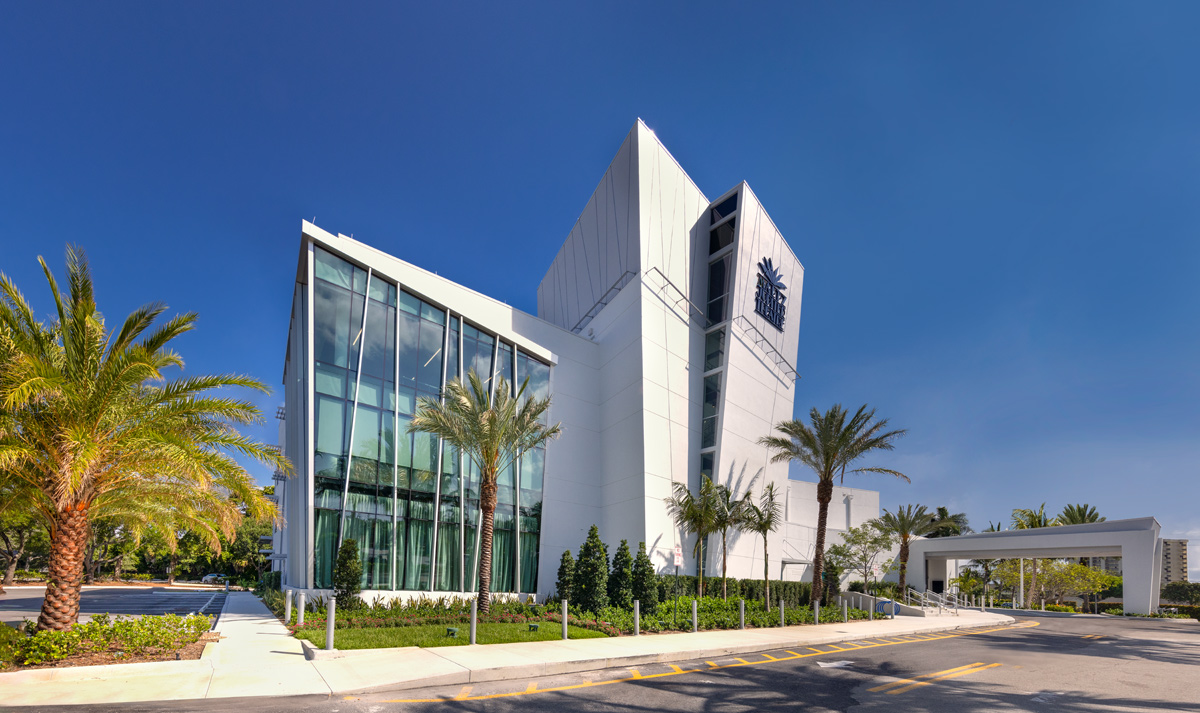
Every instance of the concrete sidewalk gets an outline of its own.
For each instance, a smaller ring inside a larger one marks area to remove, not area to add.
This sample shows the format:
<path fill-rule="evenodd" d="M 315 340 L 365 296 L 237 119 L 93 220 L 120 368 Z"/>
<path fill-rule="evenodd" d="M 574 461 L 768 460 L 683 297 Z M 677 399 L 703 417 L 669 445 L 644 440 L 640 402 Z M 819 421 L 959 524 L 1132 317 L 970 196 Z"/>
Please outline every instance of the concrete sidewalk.
<path fill-rule="evenodd" d="M 788 627 L 626 637 L 429 648 L 415 647 L 320 653 L 315 660 L 306 660 L 300 643 L 252 593 L 232 593 L 216 627 L 223 640 L 208 646 L 200 660 L 36 670 L 0 674 L 1 706 L 72 704 L 315 694 L 334 695 L 539 676 L 643 664 L 705 659 L 801 646 L 1013 623 L 1010 616 L 962 610 L 960 615 Z"/>

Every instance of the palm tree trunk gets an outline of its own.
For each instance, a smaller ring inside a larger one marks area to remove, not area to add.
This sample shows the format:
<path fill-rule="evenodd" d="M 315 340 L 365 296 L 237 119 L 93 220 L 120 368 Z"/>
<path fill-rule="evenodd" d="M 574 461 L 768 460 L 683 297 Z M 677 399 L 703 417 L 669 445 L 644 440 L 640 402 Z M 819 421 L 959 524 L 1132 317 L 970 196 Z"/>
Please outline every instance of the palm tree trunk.
<path fill-rule="evenodd" d="M 727 600 L 727 583 L 726 579 L 727 573 L 727 545 L 726 532 L 724 529 L 722 532 L 722 596 L 723 600 Z"/>
<path fill-rule="evenodd" d="M 494 521 L 494 516 L 497 500 L 497 488 L 495 477 L 489 478 L 481 478 L 481 508 L 482 516 L 481 529 L 479 587 L 478 599 L 480 612 L 486 612 L 490 610 Z"/>
<path fill-rule="evenodd" d="M 831 479 L 827 481 L 823 479 L 818 484 L 817 492 L 819 511 L 813 560 L 812 601 L 821 602 L 823 565 L 829 504 L 832 498 L 833 484 Z"/>
<path fill-rule="evenodd" d="M 1028 602 L 1036 602 L 1035 598 L 1037 579 L 1037 558 L 1032 558 L 1032 573 L 1031 582 L 1028 591 Z"/>
<path fill-rule="evenodd" d="M 89 536 L 88 503 L 78 503 L 57 513 L 51 537 L 47 587 L 37 625 L 37 630 L 65 630 L 78 620 L 84 554 Z"/>
<path fill-rule="evenodd" d="M 770 599 L 769 576 L 769 563 L 767 546 L 768 548 L 767 537 L 764 533 L 764 578 L 765 588 L 766 608 L 767 612 L 771 611 Z"/>
<path fill-rule="evenodd" d="M 906 583 L 907 565 L 909 554 L 909 543 L 907 539 L 902 539 L 899 551 L 900 566 L 899 573 L 899 593 L 902 597 L 906 589 Z"/>

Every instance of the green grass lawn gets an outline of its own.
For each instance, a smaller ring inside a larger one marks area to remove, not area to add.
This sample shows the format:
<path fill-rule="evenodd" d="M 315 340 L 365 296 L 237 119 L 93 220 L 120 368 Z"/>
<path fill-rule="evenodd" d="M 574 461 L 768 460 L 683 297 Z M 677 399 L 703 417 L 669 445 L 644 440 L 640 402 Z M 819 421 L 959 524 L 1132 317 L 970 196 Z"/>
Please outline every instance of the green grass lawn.
<path fill-rule="evenodd" d="M 342 650 L 415 646 L 427 647 L 469 645 L 469 623 L 459 624 L 457 637 L 446 636 L 446 624 L 387 628 L 339 629 L 335 630 L 335 648 Z M 561 640 L 561 623 L 541 622 L 538 632 L 529 631 L 528 623 L 479 623 L 477 631 L 478 644 L 508 643 L 528 641 Z M 570 625 L 569 634 L 570 639 L 597 638 L 607 638 L 603 633 Z M 307 640 L 322 648 L 325 642 L 325 630 L 307 630 L 298 632 L 296 636 Z"/>

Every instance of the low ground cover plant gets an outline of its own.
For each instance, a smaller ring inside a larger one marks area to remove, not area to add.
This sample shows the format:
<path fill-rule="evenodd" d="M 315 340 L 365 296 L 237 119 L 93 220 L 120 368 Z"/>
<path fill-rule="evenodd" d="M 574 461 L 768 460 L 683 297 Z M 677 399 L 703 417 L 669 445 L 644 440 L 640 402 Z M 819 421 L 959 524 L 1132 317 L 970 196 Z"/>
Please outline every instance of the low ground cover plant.
<path fill-rule="evenodd" d="M 1131 613 L 1125 613 L 1122 608 L 1111 608 L 1103 611 L 1104 614 L 1119 616 L 1129 616 L 1145 618 L 1183 619 L 1193 619 L 1192 615 L 1185 613 L 1175 613 L 1169 612 L 1145 614 Z"/>
<path fill-rule="evenodd" d="M 446 625 L 417 625 L 395 628 L 369 629 L 338 629 L 335 633 L 335 646 L 340 650 L 413 646 L 427 647 L 466 645 L 470 643 L 467 625 L 457 627 L 456 636 L 448 636 Z M 542 624 L 534 631 L 525 623 L 480 623 L 477 630 L 477 643 L 484 644 L 553 640 L 561 638 L 561 625 L 547 622 Z M 304 629 L 296 632 L 297 638 L 305 639 L 320 647 L 325 644 L 325 630 Z M 569 639 L 604 638 L 605 633 L 569 625 Z"/>
<path fill-rule="evenodd" d="M 31 666 L 56 662 L 79 654 L 108 653 L 118 657 L 162 654 L 178 650 L 196 641 L 212 628 L 212 617 L 201 615 L 178 616 L 174 615 L 111 618 L 106 613 L 93 617 L 88 623 L 78 623 L 65 630 L 47 630 L 32 632 L 0 626 L 0 662 L 7 666 Z"/>

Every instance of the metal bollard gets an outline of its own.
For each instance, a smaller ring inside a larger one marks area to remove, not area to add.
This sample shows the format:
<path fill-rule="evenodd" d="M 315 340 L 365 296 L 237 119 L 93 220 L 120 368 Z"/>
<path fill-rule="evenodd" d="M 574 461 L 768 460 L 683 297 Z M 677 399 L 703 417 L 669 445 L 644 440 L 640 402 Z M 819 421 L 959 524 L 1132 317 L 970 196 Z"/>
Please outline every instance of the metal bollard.
<path fill-rule="evenodd" d="M 814 625 L 819 623 L 820 610 L 820 606 L 819 601 L 813 601 Z"/>
<path fill-rule="evenodd" d="M 697 600 L 693 599 L 692 602 L 692 632 L 698 632 L 698 604 Z"/>
<path fill-rule="evenodd" d="M 848 623 L 848 603 L 843 600 L 843 621 Z"/>
<path fill-rule="evenodd" d="M 566 641 L 569 637 L 568 626 L 568 601 L 563 598 L 562 605 L 562 639 Z"/>
<path fill-rule="evenodd" d="M 745 603 L 744 599 L 739 599 L 739 629 L 745 629 Z"/>
<path fill-rule="evenodd" d="M 298 618 L 297 625 L 303 625 L 305 620 L 306 598 L 306 593 L 302 591 L 298 593 L 297 600 L 297 616 Z"/>
<path fill-rule="evenodd" d="M 469 632 L 469 643 L 473 645 L 477 643 L 477 624 L 478 598 L 472 600 L 470 625 Z"/>
<path fill-rule="evenodd" d="M 785 609 L 784 600 L 781 598 L 779 601 L 780 623 L 781 627 L 785 626 L 786 619 L 785 618 Z"/>
<path fill-rule="evenodd" d="M 633 603 L 634 609 L 634 636 L 640 636 L 640 601 L 635 599 Z"/>
<path fill-rule="evenodd" d="M 224 590 L 225 592 L 229 592 L 229 582 L 226 578 L 225 583 Z"/>
<path fill-rule="evenodd" d="M 292 600 L 292 590 L 284 590 L 285 603 L 284 612 L 284 620 L 285 626 L 290 626 L 291 622 Z"/>
<path fill-rule="evenodd" d="M 336 608 L 336 596 L 330 595 L 327 606 L 327 624 L 325 650 L 330 651 L 334 650 L 334 636 Z"/>

